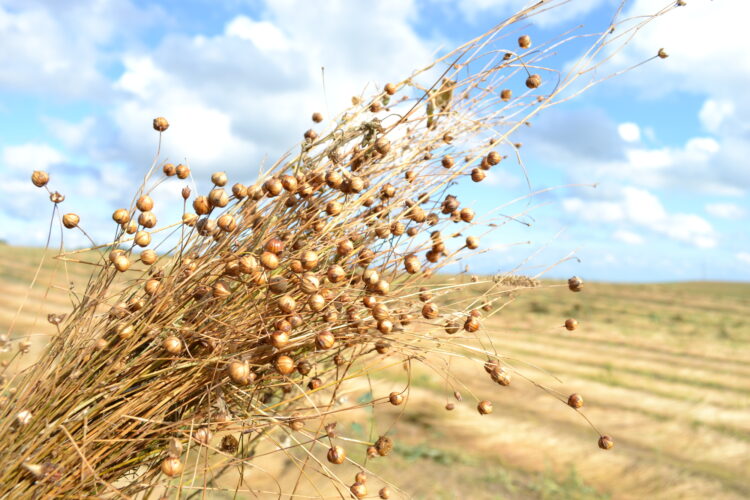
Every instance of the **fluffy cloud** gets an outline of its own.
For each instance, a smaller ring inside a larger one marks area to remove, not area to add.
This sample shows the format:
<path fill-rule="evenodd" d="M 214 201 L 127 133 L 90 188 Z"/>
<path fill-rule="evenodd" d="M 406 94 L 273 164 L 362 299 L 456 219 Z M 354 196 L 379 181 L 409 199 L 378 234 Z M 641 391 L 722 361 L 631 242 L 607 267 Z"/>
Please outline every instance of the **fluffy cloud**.
<path fill-rule="evenodd" d="M 57 162 L 65 163 L 53 176 L 66 190 L 67 204 L 77 203 L 83 220 L 103 219 L 101 201 L 111 203 L 110 209 L 127 202 L 122 194 L 136 189 L 152 160 L 159 136 L 150 127 L 154 116 L 166 116 L 172 125 L 164 135 L 160 158 L 174 163 L 187 161 L 202 186 L 212 171 L 225 170 L 236 181 L 251 182 L 263 164 L 268 165 L 302 140 L 303 131 L 311 126 L 310 113 L 322 110 L 328 119 L 349 104 L 352 95 L 373 93 L 387 81 L 400 80 L 433 59 L 432 42 L 419 35 L 412 26 L 418 11 L 413 1 L 387 0 L 376 4 L 339 0 L 317 5 L 282 0 L 266 3 L 261 17 L 238 14 L 227 17 L 224 30 L 210 35 L 181 33 L 178 29 L 165 29 L 150 48 L 128 39 L 120 26 L 134 24 L 133 33 L 141 32 L 157 19 L 167 26 L 174 24 L 161 13 L 137 8 L 130 3 L 103 1 L 86 11 L 86 2 L 70 2 L 68 11 L 43 1 L 14 2 L 12 11 L 0 7 L 0 46 L 20 49 L 1 51 L 0 63 L 15 70 L 0 74 L 0 88 L 74 97 L 107 98 L 102 112 L 72 121 L 47 116 L 42 120 L 59 144 L 66 148 L 65 155 L 45 144 L 12 145 L 3 152 L 6 166 L 24 170 L 24 182 L 30 170 Z M 74 164 L 83 157 L 98 167 L 92 171 Z M 178 182 L 171 180 L 159 189 L 174 194 Z M 117 181 L 111 196 L 100 193 L 112 179 Z M 115 78 L 107 68 L 119 64 L 123 67 Z M 42 64 L 51 61 L 60 66 L 46 70 Z"/>
<path fill-rule="evenodd" d="M 626 186 L 621 189 L 617 198 L 609 201 L 595 200 L 588 200 L 578 197 L 564 199 L 562 203 L 564 211 L 589 222 L 600 224 L 626 224 L 651 231 L 677 241 L 689 244 L 699 248 L 711 248 L 717 245 L 717 236 L 713 227 L 709 222 L 696 214 L 680 213 L 668 213 L 657 196 L 647 191 L 636 187 Z M 630 243 L 637 243 L 637 236 L 622 229 L 613 235 L 616 239 Z"/>
<path fill-rule="evenodd" d="M 614 240 L 618 241 L 632 245 L 638 245 L 643 244 L 644 240 L 642 236 L 636 233 L 629 231 L 620 229 L 614 232 L 612 236 Z"/>
<path fill-rule="evenodd" d="M 641 135 L 640 128 L 637 124 L 630 122 L 626 122 L 618 125 L 618 132 L 620 137 L 626 142 L 639 142 Z"/>
<path fill-rule="evenodd" d="M 713 216 L 726 219 L 739 219 L 744 217 L 748 213 L 745 209 L 734 203 L 709 203 L 704 207 L 707 213 Z"/>
<path fill-rule="evenodd" d="M 141 8 L 128 1 L 104 0 L 93 3 L 75 0 L 68 2 L 59 2 L 36 0 L 5 0 L 0 7 L 0 66 L 4 68 L 0 75 L 0 88 L 26 93 L 51 94 L 57 97 L 78 98 L 104 97 L 109 91 L 109 84 L 106 73 L 111 63 L 109 49 L 113 43 L 124 40 L 134 40 L 143 28 L 153 25 L 162 19 L 161 10 L 155 7 Z M 128 26 L 127 30 L 120 29 L 121 26 Z"/>
<path fill-rule="evenodd" d="M 538 1 L 526 0 L 459 0 L 458 5 L 459 10 L 469 21 L 474 21 L 480 16 L 510 16 L 521 9 L 538 3 Z M 532 22 L 541 27 L 551 27 L 580 18 L 608 1 L 609 0 L 578 0 L 574 2 L 566 3 L 565 7 L 548 11 L 541 10 L 530 18 Z M 557 5 L 565 2 L 553 1 L 549 5 Z"/>

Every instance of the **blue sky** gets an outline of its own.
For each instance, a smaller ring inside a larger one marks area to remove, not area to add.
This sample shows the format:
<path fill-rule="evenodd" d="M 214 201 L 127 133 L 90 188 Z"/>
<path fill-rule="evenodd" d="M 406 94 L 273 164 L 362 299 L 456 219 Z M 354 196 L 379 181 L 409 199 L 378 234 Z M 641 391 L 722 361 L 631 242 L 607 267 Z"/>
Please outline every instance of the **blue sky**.
<path fill-rule="evenodd" d="M 150 163 L 156 145 L 151 119 L 162 114 L 171 120 L 162 158 L 177 162 L 188 158 L 201 188 L 206 190 L 211 171 L 226 170 L 233 181 L 251 182 L 262 163 L 268 164 L 295 144 L 316 109 L 330 116 L 344 108 L 352 95 L 371 92 L 384 82 L 402 79 L 444 50 L 482 33 L 528 2 L 516 0 L 407 0 L 371 2 L 348 0 L 313 2 L 224 0 L 109 1 L 0 0 L 0 227 L 0 240 L 27 245 L 43 245 L 49 217 L 43 194 L 27 181 L 32 169 L 47 169 L 55 187 L 67 196 L 63 209 L 81 214 L 84 227 L 101 243 L 112 235 L 110 212 L 125 203 Z M 750 280 L 750 171 L 745 164 L 750 156 L 750 98 L 744 90 L 750 82 L 750 37 L 743 36 L 750 3 L 742 0 L 689 0 L 687 5 L 652 23 L 608 66 L 614 70 L 647 59 L 663 46 L 671 55 L 602 84 L 574 100 L 546 111 L 518 135 L 533 190 L 569 184 L 598 185 L 556 189 L 531 201 L 540 206 L 525 218 L 532 226 L 508 225 L 484 243 L 494 249 L 470 263 L 476 272 L 505 271 L 521 263 L 523 272 L 535 273 L 575 252 L 579 259 L 560 263 L 548 276 L 578 274 L 590 279 L 621 281 L 658 281 L 695 279 Z M 579 25 L 585 33 L 604 27 L 619 3 L 611 0 L 572 0 L 560 8 L 520 25 L 535 40 L 548 40 Z M 529 192 L 520 168 L 506 163 L 487 182 L 458 189 L 465 204 L 484 210 Z M 670 2 L 661 0 L 627 1 L 624 16 L 652 11 Z M 574 59 L 581 46 L 574 44 L 557 52 L 554 65 L 561 68 Z M 166 205 L 183 184 L 168 182 L 156 194 Z M 320 66 L 325 66 L 326 95 L 321 85 Z M 83 244 L 68 233 L 68 244 Z"/>

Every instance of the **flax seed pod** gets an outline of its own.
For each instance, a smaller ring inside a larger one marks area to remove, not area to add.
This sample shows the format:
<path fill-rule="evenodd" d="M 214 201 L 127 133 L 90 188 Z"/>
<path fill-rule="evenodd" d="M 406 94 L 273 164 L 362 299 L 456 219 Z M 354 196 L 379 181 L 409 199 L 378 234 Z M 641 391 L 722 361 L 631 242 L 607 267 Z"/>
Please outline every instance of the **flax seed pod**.
<path fill-rule="evenodd" d="M 361 499 L 367 496 L 367 489 L 365 485 L 358 482 L 354 482 L 350 487 L 350 491 L 352 495 L 358 499 Z"/>
<path fill-rule="evenodd" d="M 156 226 L 157 220 L 156 216 L 151 211 L 145 211 L 140 214 L 138 218 L 138 223 L 142 226 L 148 228 L 152 228 Z"/>
<path fill-rule="evenodd" d="M 390 141 L 383 137 L 380 137 L 375 141 L 374 146 L 375 149 L 380 155 L 385 156 L 390 150 L 391 146 Z"/>
<path fill-rule="evenodd" d="M 184 180 L 190 176 L 190 170 L 187 166 L 182 164 L 178 164 L 175 170 L 176 172 L 177 177 Z"/>
<path fill-rule="evenodd" d="M 467 332 L 473 333 L 477 332 L 480 328 L 480 324 L 477 318 L 469 316 L 466 320 L 463 327 Z"/>
<path fill-rule="evenodd" d="M 130 215 L 127 209 L 120 209 L 114 210 L 112 218 L 116 223 L 121 225 L 127 223 L 130 219 Z"/>
<path fill-rule="evenodd" d="M 295 369 L 295 365 L 294 360 L 290 357 L 285 355 L 277 356 L 275 363 L 275 367 L 278 372 L 283 375 L 290 375 Z"/>
<path fill-rule="evenodd" d="M 140 255 L 140 259 L 142 263 L 147 265 L 151 265 L 156 262 L 158 257 L 155 251 L 149 249 L 143 251 Z"/>
<path fill-rule="evenodd" d="M 342 203 L 335 201 L 330 201 L 326 204 L 325 211 L 329 216 L 335 216 L 339 215 L 342 211 L 343 207 Z"/>
<path fill-rule="evenodd" d="M 170 163 L 165 163 L 163 166 L 162 170 L 165 175 L 165 176 L 170 177 L 175 175 L 176 173 L 176 166 Z"/>
<path fill-rule="evenodd" d="M 573 291 L 574 292 L 580 292 L 582 289 L 583 284 L 583 280 L 576 276 L 572 276 L 574 277 L 569 278 L 568 283 L 569 290 Z"/>
<path fill-rule="evenodd" d="M 205 215 L 209 213 L 211 209 L 211 206 L 209 202 L 207 197 L 201 195 L 201 196 L 196 197 L 193 201 L 192 205 L 194 210 L 196 214 L 201 215 Z"/>
<path fill-rule="evenodd" d="M 391 492 L 390 488 L 386 487 L 384 487 L 379 490 L 378 494 L 380 499 L 384 500 L 388 500 L 391 496 Z"/>
<path fill-rule="evenodd" d="M 126 340 L 132 338 L 135 332 L 135 330 L 133 326 L 129 324 L 119 323 L 115 328 L 115 332 L 121 340 Z"/>
<path fill-rule="evenodd" d="M 128 270 L 130 266 L 130 262 L 128 258 L 124 255 L 119 255 L 121 256 L 116 257 L 113 263 L 115 267 L 119 272 L 123 272 Z"/>
<path fill-rule="evenodd" d="M 161 469 L 162 473 L 169 477 L 176 477 L 181 475 L 184 469 L 182 462 L 176 457 L 167 457 L 162 461 L 161 465 Z"/>
<path fill-rule="evenodd" d="M 452 168 L 455 164 L 455 160 L 449 155 L 446 155 L 442 158 L 441 163 L 442 167 L 448 169 Z"/>
<path fill-rule="evenodd" d="M 170 354 L 177 355 L 181 353 L 182 349 L 182 343 L 180 339 L 176 336 L 170 335 L 163 340 L 162 344 L 162 348 Z"/>
<path fill-rule="evenodd" d="M 302 265 L 305 270 L 311 270 L 317 266 L 319 261 L 317 253 L 309 250 L 302 253 L 300 260 Z"/>
<path fill-rule="evenodd" d="M 195 226 L 198 220 L 198 215 L 197 215 L 193 213 L 184 213 L 182 217 L 182 222 L 184 225 L 191 226 Z"/>
<path fill-rule="evenodd" d="M 300 360 L 297 364 L 296 368 L 299 373 L 304 376 L 309 374 L 312 369 L 312 367 L 311 363 L 305 360 Z"/>
<path fill-rule="evenodd" d="M 461 329 L 459 324 L 458 321 L 454 320 L 450 320 L 446 322 L 445 326 L 445 330 L 447 334 L 451 335 L 456 333 Z"/>
<path fill-rule="evenodd" d="M 468 236 L 466 239 L 466 247 L 470 249 L 475 249 L 479 247 L 479 240 L 477 237 L 473 236 Z"/>
<path fill-rule="evenodd" d="M 512 91 L 509 89 L 503 89 L 500 95 L 502 100 L 507 102 L 508 101 L 512 98 Z"/>
<path fill-rule="evenodd" d="M 323 121 L 323 115 L 319 112 L 314 112 L 312 115 L 312 121 L 316 123 L 319 123 Z"/>
<path fill-rule="evenodd" d="M 406 271 L 410 274 L 415 274 L 421 270 L 421 264 L 418 258 L 413 254 L 409 254 L 411 255 L 406 256 L 404 260 L 404 267 Z"/>
<path fill-rule="evenodd" d="M 288 345 L 289 341 L 289 336 L 287 332 L 280 330 L 275 330 L 270 336 L 270 341 L 271 345 L 277 349 L 281 349 Z"/>
<path fill-rule="evenodd" d="M 229 202 L 229 198 L 226 192 L 223 188 L 213 188 L 209 193 L 208 200 L 209 204 L 213 207 L 217 207 L 222 208 L 226 206 Z"/>
<path fill-rule="evenodd" d="M 169 124 L 166 118 L 162 117 L 158 117 L 153 119 L 153 128 L 157 131 L 161 133 L 167 130 L 169 126 Z"/>
<path fill-rule="evenodd" d="M 611 449 L 614 445 L 614 441 L 611 437 L 607 435 L 604 435 L 599 438 L 598 443 L 599 448 L 604 449 L 602 450 L 607 450 Z"/>
<path fill-rule="evenodd" d="M 338 446 L 333 446 L 328 450 L 327 455 L 327 459 L 330 463 L 339 465 L 345 461 L 346 456 L 346 452 L 342 447 Z"/>
<path fill-rule="evenodd" d="M 267 269 L 270 270 L 276 269 L 280 264 L 278 256 L 276 254 L 266 251 L 261 254 L 260 261 L 262 266 Z"/>
<path fill-rule="evenodd" d="M 327 270 L 326 276 L 331 283 L 338 283 L 344 280 L 346 276 L 346 272 L 345 272 L 344 268 L 339 265 L 333 265 Z"/>
<path fill-rule="evenodd" d="M 583 399 L 581 395 L 576 393 L 574 393 L 569 396 L 567 403 L 570 407 L 577 409 L 583 407 L 584 403 Z"/>
<path fill-rule="evenodd" d="M 237 224 L 233 216 L 228 214 L 224 214 L 217 219 L 217 224 L 220 228 L 226 232 L 230 232 L 237 228 Z"/>
<path fill-rule="evenodd" d="M 49 196 L 50 201 L 56 204 L 62 203 L 65 199 L 65 196 L 60 193 L 56 191 L 52 193 Z"/>
<path fill-rule="evenodd" d="M 527 49 L 531 46 L 531 38 L 527 35 L 523 35 L 518 38 L 518 44 L 520 48 Z"/>
<path fill-rule="evenodd" d="M 306 142 L 310 143 L 314 141 L 318 136 L 318 135 L 314 130 L 310 129 L 309 129 L 304 133 L 304 137 L 306 141 Z"/>
<path fill-rule="evenodd" d="M 395 392 L 391 392 L 389 396 L 389 401 L 392 405 L 397 406 L 401 405 L 403 403 L 404 399 L 403 395 L 401 393 Z"/>
<path fill-rule="evenodd" d="M 404 224 L 400 222 L 396 221 L 395 221 L 391 224 L 390 228 L 390 232 L 395 236 L 400 236 L 404 234 L 406 230 L 406 228 Z"/>
<path fill-rule="evenodd" d="M 151 235 L 147 231 L 141 230 L 136 233 L 134 240 L 135 244 L 141 247 L 147 247 L 151 242 Z"/>
<path fill-rule="evenodd" d="M 226 282 L 219 280 L 214 283 L 211 292 L 213 297 L 219 298 L 223 298 L 228 296 L 231 294 L 231 290 L 229 286 Z"/>
<path fill-rule="evenodd" d="M 376 101 L 371 103 L 369 107 L 369 111 L 373 113 L 376 113 L 382 110 L 382 106 L 380 102 Z"/>
<path fill-rule="evenodd" d="M 290 193 L 295 193 L 297 190 L 299 185 L 297 180 L 294 176 L 290 175 L 285 175 L 281 177 L 281 181 L 283 189 Z"/>
<path fill-rule="evenodd" d="M 217 186 L 222 187 L 226 185 L 228 181 L 228 180 L 227 176 L 225 172 L 216 172 L 212 174 L 211 179 L 212 183 Z"/>
<path fill-rule="evenodd" d="M 243 199 L 248 196 L 248 191 L 246 187 L 242 184 L 240 183 L 235 183 L 232 187 L 232 192 L 236 199 Z"/>
<path fill-rule="evenodd" d="M 511 382 L 511 373 L 503 367 L 495 366 L 490 373 L 491 379 L 496 383 L 503 386 L 509 386 Z"/>
<path fill-rule="evenodd" d="M 525 84 L 529 89 L 535 89 L 539 87 L 541 85 L 542 81 L 540 75 L 536 74 L 532 74 L 526 79 Z"/>
<path fill-rule="evenodd" d="M 407 182 L 411 183 L 415 180 L 417 176 L 416 172 L 412 170 L 409 170 L 405 172 L 405 178 Z"/>
<path fill-rule="evenodd" d="M 316 293 L 311 295 L 308 300 L 307 304 L 311 311 L 316 312 L 320 312 L 325 308 L 326 302 L 325 298 L 320 294 Z"/>
<path fill-rule="evenodd" d="M 191 193 L 191 189 L 187 186 L 186 186 L 182 188 L 181 193 L 183 200 L 186 200 L 190 197 Z"/>
<path fill-rule="evenodd" d="M 471 172 L 471 177 L 472 181 L 477 182 L 477 183 L 482 181 L 486 178 L 486 174 L 485 171 L 479 168 L 474 168 Z"/>
<path fill-rule="evenodd" d="M 274 178 L 269 178 L 263 185 L 263 190 L 269 197 L 273 197 L 277 196 L 281 193 L 283 189 L 283 185 L 279 180 Z"/>
<path fill-rule="evenodd" d="M 384 90 L 386 94 L 390 95 L 394 95 L 396 92 L 396 86 L 392 83 L 388 83 L 384 86 Z"/>
<path fill-rule="evenodd" d="M 285 295 L 280 297 L 277 303 L 280 310 L 285 313 L 289 314 L 295 311 L 296 307 L 296 302 L 294 298 L 289 295 Z"/>
<path fill-rule="evenodd" d="M 422 311 L 422 316 L 426 319 L 436 319 L 439 315 L 439 310 L 437 305 L 431 302 L 423 304 Z"/>
<path fill-rule="evenodd" d="M 499 153 L 495 151 L 491 151 L 487 156 L 486 158 L 488 163 L 493 166 L 499 164 L 502 159 L 502 158 Z"/>
<path fill-rule="evenodd" d="M 392 439 L 386 436 L 380 436 L 376 442 L 375 445 L 378 455 L 382 456 L 386 456 L 392 451 L 393 447 L 393 443 Z"/>
<path fill-rule="evenodd" d="M 73 213 L 67 213 L 62 218 L 62 222 L 65 228 L 72 229 L 78 226 L 80 220 L 79 216 Z"/>
<path fill-rule="evenodd" d="M 326 330 L 317 334 L 315 339 L 316 347 L 321 350 L 326 350 L 332 348 L 335 344 L 335 337 L 332 332 Z"/>
<path fill-rule="evenodd" d="M 147 212 L 152 210 L 154 206 L 154 203 L 151 197 L 147 195 L 143 195 L 137 200 L 136 207 L 137 209 L 143 212 Z"/>
<path fill-rule="evenodd" d="M 339 256 L 346 256 L 353 252 L 354 246 L 352 240 L 346 239 L 338 242 L 336 251 Z"/>
<path fill-rule="evenodd" d="M 300 290 L 307 294 L 314 294 L 319 291 L 320 286 L 320 282 L 318 278 L 312 273 L 305 273 L 302 277 L 300 281 Z"/>
<path fill-rule="evenodd" d="M 482 415 L 486 415 L 492 413 L 493 409 L 493 406 L 491 402 L 486 400 L 485 400 L 478 402 L 477 409 L 481 416 Z"/>
<path fill-rule="evenodd" d="M 46 171 L 34 170 L 31 176 L 31 181 L 35 186 L 40 188 L 45 186 L 49 181 L 49 176 Z"/>
<path fill-rule="evenodd" d="M 564 325 L 565 327 L 568 331 L 572 331 L 576 330 L 578 326 L 578 322 L 576 319 L 570 318 L 566 320 Z"/>
<path fill-rule="evenodd" d="M 249 366 L 246 362 L 238 361 L 231 361 L 228 366 L 228 374 L 231 380 L 236 384 L 242 386 L 246 385 L 250 383 L 250 370 Z"/>

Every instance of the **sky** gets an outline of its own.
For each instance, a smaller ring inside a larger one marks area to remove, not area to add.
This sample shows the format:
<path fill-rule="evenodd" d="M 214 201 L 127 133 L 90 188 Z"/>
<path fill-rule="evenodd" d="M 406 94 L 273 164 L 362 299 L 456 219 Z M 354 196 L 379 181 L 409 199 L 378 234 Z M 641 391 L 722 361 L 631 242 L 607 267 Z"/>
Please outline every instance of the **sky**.
<path fill-rule="evenodd" d="M 52 187 L 67 196 L 62 209 L 78 213 L 87 232 L 99 243 L 112 238 L 111 211 L 126 204 L 153 159 L 157 137 L 150 124 L 155 116 L 167 116 L 171 125 L 164 137 L 161 160 L 189 162 L 200 189 L 207 190 L 211 171 L 227 171 L 231 181 L 252 182 L 260 169 L 297 144 L 313 110 L 332 117 L 347 106 L 352 95 L 369 95 L 385 82 L 401 80 L 446 50 L 479 35 L 528 3 L 523 0 L 329 0 L 309 3 L 284 0 L 167 0 L 160 2 L 129 0 L 0 0 L 0 239 L 12 244 L 38 246 L 45 243 L 51 211 L 44 193 L 28 181 L 32 170 L 50 171 Z M 671 57 L 651 61 L 544 112 L 518 134 L 525 170 L 509 161 L 493 171 L 487 182 L 457 189 L 465 205 L 486 211 L 502 202 L 553 187 L 519 209 L 533 208 L 521 224 L 509 224 L 482 243 L 492 250 L 470 262 L 474 272 L 506 272 L 520 266 L 521 272 L 557 277 L 576 274 L 590 280 L 625 281 L 750 280 L 750 120 L 750 37 L 744 36 L 750 5 L 746 0 L 687 0 L 687 4 L 648 24 L 605 68 L 613 72 L 652 57 L 663 46 Z M 550 40 L 569 30 L 596 31 L 607 25 L 620 2 L 612 0 L 572 0 L 559 8 L 519 24 L 508 39 L 511 44 L 519 32 L 529 33 L 533 40 Z M 670 3 L 665 0 L 634 0 L 625 3 L 622 17 L 652 12 Z M 171 204 L 184 184 L 169 180 L 156 190 L 157 206 Z M 564 68 L 576 59 L 576 45 L 558 50 L 554 64 Z M 82 245 L 81 235 L 65 234 L 68 246 Z"/>

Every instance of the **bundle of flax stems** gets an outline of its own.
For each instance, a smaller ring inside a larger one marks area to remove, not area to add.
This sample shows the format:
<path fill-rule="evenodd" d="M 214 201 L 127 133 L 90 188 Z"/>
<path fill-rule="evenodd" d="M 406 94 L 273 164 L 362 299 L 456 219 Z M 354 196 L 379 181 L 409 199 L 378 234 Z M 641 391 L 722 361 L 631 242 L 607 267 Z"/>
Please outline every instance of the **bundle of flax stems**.
<path fill-rule="evenodd" d="M 472 280 L 437 274 L 444 266 L 481 253 L 484 235 L 521 219 L 528 207 L 513 214 L 509 205 L 478 215 L 450 192 L 457 182 L 482 182 L 490 171 L 520 160 L 509 136 L 539 111 L 571 97 L 600 80 L 573 84 L 606 61 L 654 16 L 611 26 L 588 38 L 575 32 L 538 46 L 515 27 L 548 3 L 540 2 L 398 83 L 388 83 L 369 100 L 353 99 L 353 106 L 327 125 L 318 113 L 296 154 L 287 155 L 250 185 L 230 184 L 225 174 L 217 171 L 205 196 L 183 189 L 183 219 L 158 231 L 151 192 L 160 182 L 189 179 L 189 165 L 154 162 L 130 205 L 112 214 L 118 229 L 114 242 L 60 255 L 59 260 L 93 263 L 95 271 L 68 315 L 49 317 L 59 331 L 36 364 L 6 379 L 0 422 L 0 498 L 153 497 L 173 492 L 226 491 L 260 497 L 265 493 L 243 479 L 261 455 L 276 453 L 292 463 L 298 479 L 275 484 L 274 496 L 294 496 L 304 489 L 321 495 L 324 480 L 344 497 L 368 495 L 362 464 L 353 484 L 342 476 L 353 456 L 386 456 L 394 445 L 387 433 L 367 441 L 347 437 L 334 423 L 346 413 L 367 406 L 404 404 L 406 390 L 354 402 L 339 397 L 347 384 L 394 366 L 422 363 L 438 368 L 435 358 L 459 357 L 475 361 L 477 370 L 504 387 L 519 370 L 496 350 L 481 324 L 507 304 L 511 292 L 539 285 L 537 279 L 512 273 Z M 561 44 L 588 39 L 585 54 L 562 73 L 544 65 Z M 83 231 L 79 216 L 58 211 L 63 196 L 50 190 L 48 174 L 36 171 L 31 181 L 49 191 L 57 220 L 70 231 Z M 152 240 L 166 234 L 170 228 L 171 251 L 154 252 Z M 153 120 L 160 142 L 169 138 L 167 119 Z M 491 401 L 476 401 L 479 413 L 491 413 Z M 578 409 L 583 400 L 555 395 Z M 611 437 L 601 436 L 600 447 L 612 447 Z M 456 385 L 448 372 L 441 374 L 453 390 Z M 581 280 L 571 279 L 570 289 L 581 290 Z M 377 493 L 387 499 L 391 490 L 386 486 Z M 232 473 L 236 484 L 221 482 Z"/>

